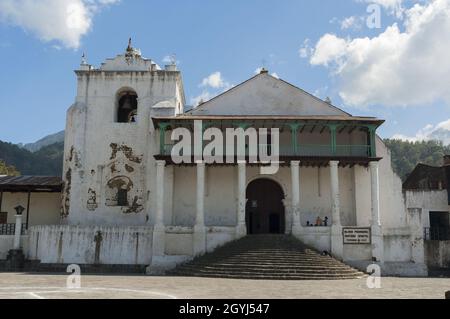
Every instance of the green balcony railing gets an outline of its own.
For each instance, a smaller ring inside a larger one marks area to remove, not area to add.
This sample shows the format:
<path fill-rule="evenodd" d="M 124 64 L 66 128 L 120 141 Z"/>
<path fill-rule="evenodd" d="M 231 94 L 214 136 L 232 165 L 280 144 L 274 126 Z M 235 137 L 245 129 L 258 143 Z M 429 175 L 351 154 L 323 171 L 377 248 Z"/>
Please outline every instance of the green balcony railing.
<path fill-rule="evenodd" d="M 371 157 L 371 147 L 367 145 L 336 145 L 335 150 L 331 145 L 309 144 L 310 145 L 300 144 L 295 151 L 290 145 L 281 145 L 279 149 L 279 155 L 282 156 L 316 157 L 332 156 L 343 157 Z M 259 147 L 259 154 L 269 155 L 273 155 L 274 148 L 272 145 L 260 144 Z M 166 144 L 163 148 L 163 156 L 170 156 L 173 148 L 172 144 Z M 249 151 L 247 147 L 247 156 Z M 223 151 L 225 152 L 225 146 Z"/>

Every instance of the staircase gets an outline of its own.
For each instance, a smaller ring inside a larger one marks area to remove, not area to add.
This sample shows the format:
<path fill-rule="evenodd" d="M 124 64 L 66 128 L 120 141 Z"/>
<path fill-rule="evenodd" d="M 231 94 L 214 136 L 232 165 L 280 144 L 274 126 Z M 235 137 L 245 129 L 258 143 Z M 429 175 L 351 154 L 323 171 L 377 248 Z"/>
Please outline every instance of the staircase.
<path fill-rule="evenodd" d="M 209 254 L 202 256 L 167 273 L 167 275 L 194 277 L 201 277 L 247 279 L 282 280 L 330 280 L 363 278 L 365 274 L 344 264 L 329 256 L 323 256 L 317 252 L 307 247 L 301 242 L 292 236 L 280 235 L 253 235 L 226 245 Z"/>

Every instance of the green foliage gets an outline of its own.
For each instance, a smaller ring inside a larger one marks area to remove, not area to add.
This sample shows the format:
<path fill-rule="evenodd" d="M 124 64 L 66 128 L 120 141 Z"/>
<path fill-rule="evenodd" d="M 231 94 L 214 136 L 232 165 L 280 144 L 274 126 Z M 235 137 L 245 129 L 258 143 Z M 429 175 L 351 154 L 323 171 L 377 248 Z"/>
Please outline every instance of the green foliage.
<path fill-rule="evenodd" d="M 2 142 L 0 140 L 0 160 L 2 160 L 8 165 L 13 165 L 23 175 L 46 176 L 62 176 L 63 157 L 64 149 L 64 143 L 56 143 L 43 148 L 35 153 L 29 151 L 21 148 L 14 144 Z"/>
<path fill-rule="evenodd" d="M 0 160 L 0 175 L 15 176 L 19 176 L 20 174 L 20 172 L 13 166 L 8 166 L 4 161 Z"/>
<path fill-rule="evenodd" d="M 421 163 L 433 166 L 441 166 L 443 163 L 443 156 L 450 153 L 450 146 L 444 146 L 442 142 L 438 141 L 430 141 L 410 142 L 399 140 L 394 140 L 386 139 L 384 142 L 391 152 L 393 170 L 405 181 L 408 175 L 413 171 L 417 164 Z"/>

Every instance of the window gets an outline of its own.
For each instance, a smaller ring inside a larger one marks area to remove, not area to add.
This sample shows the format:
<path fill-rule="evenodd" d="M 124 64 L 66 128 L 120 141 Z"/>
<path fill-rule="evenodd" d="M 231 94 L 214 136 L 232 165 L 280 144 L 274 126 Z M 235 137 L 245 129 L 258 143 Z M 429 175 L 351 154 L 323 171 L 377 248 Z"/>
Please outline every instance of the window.
<path fill-rule="evenodd" d="M 128 191 L 125 189 L 120 189 L 119 191 L 118 189 L 117 200 L 118 206 L 124 207 L 128 206 Z"/>
<path fill-rule="evenodd" d="M 138 101 L 138 97 L 136 93 L 132 91 L 127 91 L 122 93 L 118 97 L 118 105 L 117 122 L 122 123 L 136 123 L 137 121 Z"/>

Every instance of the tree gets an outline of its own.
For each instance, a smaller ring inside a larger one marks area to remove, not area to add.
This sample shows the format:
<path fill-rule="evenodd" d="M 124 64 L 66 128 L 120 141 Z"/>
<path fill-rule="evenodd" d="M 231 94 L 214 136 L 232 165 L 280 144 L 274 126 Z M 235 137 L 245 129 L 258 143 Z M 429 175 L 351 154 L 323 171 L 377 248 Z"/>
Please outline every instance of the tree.
<path fill-rule="evenodd" d="M 4 161 L 0 160 L 0 175 L 15 176 L 20 176 L 20 172 L 13 166 L 8 166 Z"/>
<path fill-rule="evenodd" d="M 450 153 L 450 146 L 444 146 L 442 142 L 434 140 L 428 141 L 411 142 L 399 140 L 394 140 L 386 139 L 384 142 L 391 152 L 393 170 L 402 178 L 403 182 L 419 163 L 421 163 L 433 166 L 441 166 L 443 163 L 443 156 Z"/>

